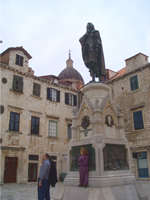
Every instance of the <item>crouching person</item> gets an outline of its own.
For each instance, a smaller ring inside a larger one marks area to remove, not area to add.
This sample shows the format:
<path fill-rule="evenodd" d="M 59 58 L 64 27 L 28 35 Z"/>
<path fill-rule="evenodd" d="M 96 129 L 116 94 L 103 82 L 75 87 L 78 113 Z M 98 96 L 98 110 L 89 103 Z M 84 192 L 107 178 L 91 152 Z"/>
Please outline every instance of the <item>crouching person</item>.
<path fill-rule="evenodd" d="M 41 166 L 39 175 L 38 180 L 38 200 L 50 200 L 50 196 L 49 191 L 50 187 L 49 180 L 49 175 L 50 167 L 49 156 L 46 152 L 44 155 L 43 153 L 42 160 L 42 164 Z"/>

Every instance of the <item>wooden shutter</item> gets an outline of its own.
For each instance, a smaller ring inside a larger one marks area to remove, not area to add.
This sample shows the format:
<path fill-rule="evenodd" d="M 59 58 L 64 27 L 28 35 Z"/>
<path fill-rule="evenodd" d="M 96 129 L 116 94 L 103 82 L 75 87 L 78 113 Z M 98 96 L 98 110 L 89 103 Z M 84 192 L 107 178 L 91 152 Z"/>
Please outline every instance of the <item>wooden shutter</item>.
<path fill-rule="evenodd" d="M 77 104 L 77 97 L 78 96 L 74 95 L 74 106 L 78 105 Z"/>
<path fill-rule="evenodd" d="M 65 93 L 65 104 L 69 105 L 67 104 L 69 104 L 68 99 L 68 93 Z"/>
<path fill-rule="evenodd" d="M 138 83 L 138 78 L 136 74 L 135 76 L 131 77 L 130 76 L 130 81 L 131 91 L 139 88 Z"/>
<path fill-rule="evenodd" d="M 142 111 L 138 111 L 133 113 L 134 123 L 134 129 L 136 130 L 144 128 L 143 127 L 143 122 Z"/>
<path fill-rule="evenodd" d="M 13 75 L 13 89 L 21 92 L 23 91 L 23 78 L 19 76 Z"/>
<path fill-rule="evenodd" d="M 16 64 L 19 65 L 19 55 L 16 54 Z"/>
<path fill-rule="evenodd" d="M 40 96 L 40 86 L 42 86 L 36 83 L 33 83 L 33 95 L 41 97 Z"/>
<path fill-rule="evenodd" d="M 23 58 L 24 57 L 20 56 L 20 66 L 23 66 Z"/>
<path fill-rule="evenodd" d="M 47 99 L 50 100 L 50 88 L 47 88 Z"/>
<path fill-rule="evenodd" d="M 57 102 L 60 102 L 60 92 L 61 91 L 57 90 Z"/>

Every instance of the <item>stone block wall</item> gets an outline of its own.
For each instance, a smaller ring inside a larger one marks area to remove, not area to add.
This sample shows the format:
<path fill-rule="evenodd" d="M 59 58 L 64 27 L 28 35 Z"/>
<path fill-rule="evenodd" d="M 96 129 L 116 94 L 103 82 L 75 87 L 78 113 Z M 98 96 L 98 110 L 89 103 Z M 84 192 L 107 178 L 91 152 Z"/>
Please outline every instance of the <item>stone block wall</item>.
<path fill-rule="evenodd" d="M 18 157 L 17 178 L 18 183 L 28 182 L 28 163 L 38 163 L 38 173 L 40 168 L 41 162 L 41 158 L 42 154 L 46 152 L 50 154 L 50 156 L 56 156 L 57 158 L 56 162 L 58 175 L 58 179 L 60 174 L 66 172 L 66 157 L 68 146 L 69 141 L 70 141 L 67 137 L 67 129 L 68 119 L 71 124 L 72 111 L 73 107 L 65 104 L 65 92 L 71 93 L 77 96 L 77 91 L 68 87 L 61 85 L 39 78 L 28 73 L 24 73 L 18 69 L 15 69 L 2 63 L 1 68 L 1 82 L 3 77 L 7 79 L 7 83 L 1 83 L 1 101 L 0 105 L 4 105 L 4 112 L 1 116 L 1 133 L 0 138 L 2 138 L 2 142 L 0 145 L 2 156 L 1 169 L 1 182 L 3 182 L 4 176 L 5 161 L 5 157 Z M 20 113 L 20 117 L 19 132 L 9 131 L 10 112 Z M 60 91 L 60 102 L 54 102 L 47 100 L 47 87 L 56 89 Z M 13 79 L 13 75 L 21 76 L 23 79 L 23 91 L 22 93 L 12 90 Z M 31 134 L 31 116 L 40 118 L 39 135 L 35 135 Z M 57 121 L 57 137 L 48 137 L 48 121 L 50 120 Z M 41 85 L 41 92 L 40 97 L 33 96 L 33 82 L 37 83 Z M 33 161 L 29 160 L 29 155 L 39 155 L 39 161 Z"/>
<path fill-rule="evenodd" d="M 124 117 L 125 131 L 126 138 L 127 138 L 130 146 L 131 152 L 146 151 L 147 153 L 148 158 L 149 156 L 150 156 L 149 152 L 150 146 L 150 64 L 147 64 L 135 70 L 134 69 L 130 72 L 123 75 L 122 76 L 107 82 L 107 84 L 110 88 L 110 97 L 113 103 L 117 105 L 118 104 L 119 104 Z M 133 112 L 138 111 L 138 110 L 142 110 L 144 126 L 144 129 L 134 130 Z M 131 92 L 130 83 L 130 77 L 135 76 L 133 75 L 137 75 L 138 79 L 139 87 L 140 88 L 132 91 Z M 132 164 L 133 165 L 132 169 L 135 174 L 137 170 L 136 167 L 136 161 L 134 158 Z M 150 162 L 149 158 L 148 159 L 149 171 L 150 174 Z"/>

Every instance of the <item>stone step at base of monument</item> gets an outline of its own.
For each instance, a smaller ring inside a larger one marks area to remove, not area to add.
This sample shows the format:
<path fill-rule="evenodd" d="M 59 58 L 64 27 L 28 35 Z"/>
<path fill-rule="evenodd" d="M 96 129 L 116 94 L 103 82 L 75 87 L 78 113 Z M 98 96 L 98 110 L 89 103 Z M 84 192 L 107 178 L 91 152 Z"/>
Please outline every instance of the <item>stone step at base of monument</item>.
<path fill-rule="evenodd" d="M 61 184 L 59 183 L 56 184 L 56 189 L 55 193 L 51 194 L 51 199 L 54 200 L 150 200 L 150 189 L 149 191 L 150 185 L 150 181 L 136 181 L 135 184 L 123 185 L 124 186 L 107 187 L 103 188 L 87 187 L 88 188 L 73 186 L 65 186 L 62 182 Z"/>
<path fill-rule="evenodd" d="M 111 187 L 125 185 L 134 184 L 136 180 L 134 175 L 133 177 L 133 175 L 131 174 L 126 175 L 116 176 L 105 176 L 89 177 L 88 182 L 89 187 L 101 188 L 106 187 Z M 77 177 L 75 177 L 67 175 L 67 176 L 64 181 L 64 184 L 67 186 L 78 186 L 79 184 L 79 178 Z"/>
<path fill-rule="evenodd" d="M 88 187 L 90 188 L 82 188 L 71 186 L 66 186 L 66 187 L 62 200 L 141 200 L 141 199 L 134 185 L 127 185 L 123 186 L 114 187 L 98 188 L 94 188 Z M 147 200 L 146 199 L 142 199 L 145 200 Z M 148 197 L 147 199 L 148 200 Z"/>

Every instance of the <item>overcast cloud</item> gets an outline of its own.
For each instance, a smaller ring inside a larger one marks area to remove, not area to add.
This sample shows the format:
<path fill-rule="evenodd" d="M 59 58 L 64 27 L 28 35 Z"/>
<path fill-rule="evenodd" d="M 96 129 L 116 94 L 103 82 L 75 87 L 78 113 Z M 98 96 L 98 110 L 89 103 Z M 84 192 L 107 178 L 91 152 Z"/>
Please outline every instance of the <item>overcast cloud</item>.
<path fill-rule="evenodd" d="M 71 57 L 74 62 L 74 68 L 78 70 L 83 77 L 85 83 L 89 82 L 91 78 L 88 71 L 83 62 L 81 52 L 81 46 L 78 39 L 85 33 L 87 23 L 91 21 L 94 25 L 96 30 L 99 30 L 103 45 L 106 68 L 117 71 L 126 66 L 124 60 L 140 52 L 150 56 L 150 0 L 96 0 L 90 1 L 86 0 L 59 0 L 55 1 L 49 0 L 1 0 L 1 18 L 0 22 L 1 30 L 1 35 L 0 40 L 4 41 L 0 45 L 1 53 L 9 47 L 23 46 L 33 58 L 30 60 L 29 65 L 35 71 L 35 75 L 39 76 L 52 74 L 58 76 L 61 71 L 66 67 L 66 61 L 68 58 L 68 51 L 71 50 Z"/>

